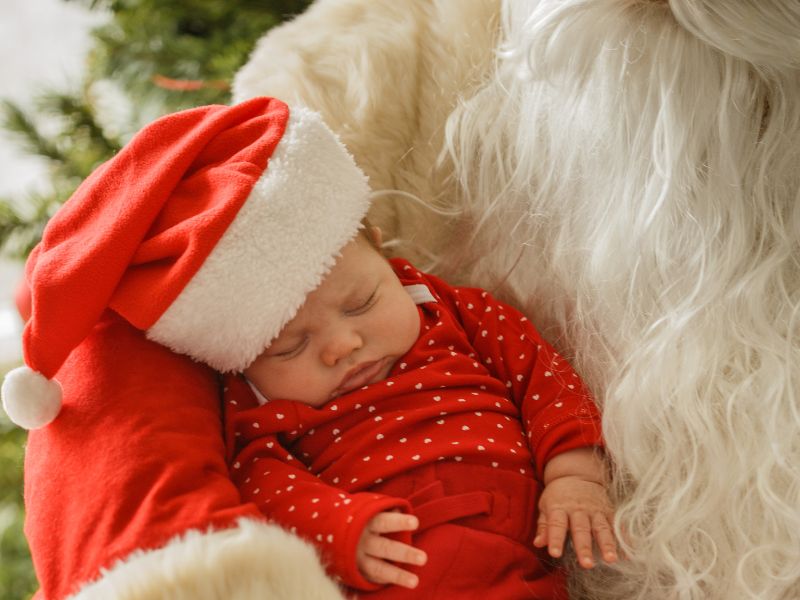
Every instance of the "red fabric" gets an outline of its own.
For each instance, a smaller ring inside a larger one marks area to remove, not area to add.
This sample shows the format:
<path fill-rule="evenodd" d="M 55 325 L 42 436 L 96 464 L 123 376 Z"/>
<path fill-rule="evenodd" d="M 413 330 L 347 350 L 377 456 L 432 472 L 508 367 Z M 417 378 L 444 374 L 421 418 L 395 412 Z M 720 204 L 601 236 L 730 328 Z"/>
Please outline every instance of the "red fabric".
<path fill-rule="evenodd" d="M 209 106 L 167 115 L 141 130 L 119 154 L 93 172 L 49 222 L 42 239 L 29 258 L 25 272 L 31 290 L 33 313 L 23 333 L 25 364 L 51 379 L 72 349 L 86 336 L 108 306 L 112 308 L 137 327 L 147 330 L 164 312 L 201 265 L 244 203 L 263 171 L 286 126 L 288 107 L 276 99 L 259 98 L 234 106 Z"/>
<path fill-rule="evenodd" d="M 18 283 L 15 289 L 14 298 L 16 307 L 24 323 L 27 322 L 31 315 L 32 307 L 32 303 L 30 289 L 24 276 Z"/>
<path fill-rule="evenodd" d="M 422 274 L 406 261 L 394 260 L 395 270 L 404 285 L 425 284 L 438 300 L 421 305 L 421 334 L 411 350 L 396 363 L 388 379 L 342 396 L 318 408 L 278 398 L 258 407 L 249 386 L 240 376 L 226 378 L 226 406 L 230 411 L 229 439 L 238 449 L 233 460 L 233 477 L 245 498 L 257 503 L 267 515 L 316 543 L 336 574 L 352 587 L 371 590 L 357 571 L 354 549 L 341 543 L 360 536 L 360 524 L 387 505 L 403 506 L 407 499 L 376 494 L 384 482 L 404 477 L 411 470 L 442 462 L 476 466 L 541 481 L 547 460 L 568 449 L 601 444 L 600 418 L 592 399 L 573 369 L 540 336 L 524 316 L 476 288 L 454 288 L 434 277 Z"/>
<path fill-rule="evenodd" d="M 97 577 L 100 571 L 136 550 L 160 547 L 169 539 L 192 528 L 226 527 L 242 516 L 258 516 L 255 505 L 243 503 L 231 481 L 224 456 L 218 377 L 211 370 L 145 339 L 142 333 L 109 312 L 84 342 L 77 347 L 58 374 L 64 390 L 64 406 L 58 419 L 46 428 L 30 432 L 25 463 L 26 533 L 41 588 L 37 598 L 52 600 L 63 598 Z"/>
<path fill-rule="evenodd" d="M 339 487 L 328 485 L 312 474 L 281 445 L 276 436 L 267 432 L 252 443 L 232 453 L 231 472 L 234 480 L 248 490 L 251 501 L 256 502 L 270 519 L 275 520 L 291 531 L 316 544 L 331 573 L 349 585 L 366 590 L 380 588 L 361 576 L 355 562 L 356 548 L 362 532 L 368 521 L 377 513 L 396 509 L 408 512 L 411 508 L 407 501 L 369 492 L 359 493 L 346 493 L 346 486 Z M 242 378 L 226 377 L 225 393 L 229 404 L 240 402 L 242 407 L 253 401 L 250 389 Z M 229 415 L 230 433 L 235 438 L 240 416 L 246 418 L 247 412 L 239 415 L 232 411 Z M 403 534 L 395 537 L 409 544 L 411 535 Z"/>
<path fill-rule="evenodd" d="M 412 592 L 396 586 L 386 586 L 375 592 L 359 594 L 366 600 L 398 600 L 410 598 L 445 598 L 449 600 L 526 599 L 553 600 L 567 600 L 564 572 L 546 553 L 532 546 L 538 512 L 536 505 L 540 487 L 536 481 L 515 473 L 474 465 L 464 465 L 446 461 L 435 463 L 400 476 L 375 488 L 384 494 L 410 498 L 414 512 L 420 519 L 420 529 L 413 535 L 415 545 L 427 552 L 428 562 L 422 567 L 408 567 L 419 576 L 419 586 Z"/>

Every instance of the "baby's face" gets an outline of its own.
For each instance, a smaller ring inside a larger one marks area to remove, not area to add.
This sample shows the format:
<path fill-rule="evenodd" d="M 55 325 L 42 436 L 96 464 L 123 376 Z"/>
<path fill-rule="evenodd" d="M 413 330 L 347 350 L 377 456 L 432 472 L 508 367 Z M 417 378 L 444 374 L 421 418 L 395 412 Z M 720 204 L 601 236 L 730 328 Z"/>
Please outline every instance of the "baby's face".
<path fill-rule="evenodd" d="M 245 375 L 266 398 L 294 400 L 318 407 L 339 395 L 386 378 L 394 363 L 411 348 L 419 334 L 420 320 L 417 308 L 385 258 L 360 235 L 342 249 L 342 255 L 319 287 L 307 297 L 306 302 L 266 351 L 245 370 Z"/>

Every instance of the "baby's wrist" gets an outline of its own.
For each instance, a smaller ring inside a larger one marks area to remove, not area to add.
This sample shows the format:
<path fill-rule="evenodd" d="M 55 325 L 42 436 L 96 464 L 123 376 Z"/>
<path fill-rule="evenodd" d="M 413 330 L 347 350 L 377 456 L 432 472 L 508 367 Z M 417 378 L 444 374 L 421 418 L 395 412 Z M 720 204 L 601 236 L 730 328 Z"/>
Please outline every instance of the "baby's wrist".
<path fill-rule="evenodd" d="M 585 447 L 567 451 L 551 458 L 545 466 L 544 473 L 544 484 L 547 485 L 557 479 L 568 477 L 579 479 L 601 485 L 605 485 L 607 478 L 607 466 L 602 449 L 595 447 Z"/>

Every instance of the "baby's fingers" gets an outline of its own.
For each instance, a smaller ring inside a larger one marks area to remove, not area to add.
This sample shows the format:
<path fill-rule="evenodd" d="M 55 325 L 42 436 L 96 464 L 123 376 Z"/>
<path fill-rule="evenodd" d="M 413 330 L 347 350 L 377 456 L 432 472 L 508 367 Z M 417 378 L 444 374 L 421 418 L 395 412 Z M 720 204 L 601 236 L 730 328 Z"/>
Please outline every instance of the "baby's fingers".
<path fill-rule="evenodd" d="M 382 512 L 373 517 L 368 524 L 368 527 L 371 532 L 380 534 L 404 531 L 412 531 L 417 529 L 419 525 L 419 521 L 415 516 L 399 512 Z"/>
<path fill-rule="evenodd" d="M 387 537 L 381 534 L 401 531 L 414 530 L 420 525 L 416 516 L 395 512 L 384 512 L 376 515 L 369 521 L 359 541 L 357 553 L 357 564 L 366 578 L 374 582 L 384 584 L 394 584 L 409 588 L 415 588 L 419 582 L 417 576 L 387 561 L 403 564 L 422 565 L 427 561 L 426 553 L 417 548 Z"/>
<path fill-rule="evenodd" d="M 547 546 L 547 520 L 544 512 L 540 512 L 538 519 L 537 524 L 536 534 L 533 541 L 534 546 L 538 548 L 542 548 Z"/>
<path fill-rule="evenodd" d="M 370 535 L 363 539 L 362 549 L 365 554 L 372 557 L 402 563 L 417 565 L 424 565 L 427 559 L 426 553 L 419 549 L 395 540 L 379 535 Z"/>
<path fill-rule="evenodd" d="M 542 547 L 547 546 L 550 555 L 557 558 L 562 555 L 569 521 L 566 512 L 557 508 L 549 513 L 541 510 L 537 526 L 537 533 L 533 543 L 537 547 Z"/>
<path fill-rule="evenodd" d="M 576 511 L 570 515 L 570 532 L 574 549 L 580 565 L 585 568 L 591 568 L 595 566 L 592 547 L 592 525 L 589 515 L 581 511 Z"/>
<path fill-rule="evenodd" d="M 616 562 L 618 558 L 616 538 L 607 516 L 602 513 L 595 513 L 592 518 L 592 528 L 596 543 L 604 560 L 608 563 Z"/>
<path fill-rule="evenodd" d="M 412 589 L 417 587 L 419 581 L 417 576 L 385 561 L 369 556 L 364 556 L 361 561 L 361 569 L 365 577 L 373 582 L 381 584 L 393 584 Z"/>

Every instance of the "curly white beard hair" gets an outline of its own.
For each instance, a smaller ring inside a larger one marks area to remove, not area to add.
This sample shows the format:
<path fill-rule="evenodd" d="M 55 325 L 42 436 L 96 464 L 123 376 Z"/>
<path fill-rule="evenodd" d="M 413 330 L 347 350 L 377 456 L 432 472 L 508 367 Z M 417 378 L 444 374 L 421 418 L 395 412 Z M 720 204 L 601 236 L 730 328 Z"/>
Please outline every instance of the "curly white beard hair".
<path fill-rule="evenodd" d="M 795 0 L 744 1 L 716 0 L 507 0 L 504 5 L 504 38 L 495 77 L 450 117 L 447 136 L 475 240 L 448 257 L 451 270 L 471 269 L 470 279 L 485 283 L 511 271 L 504 283 L 532 317 L 554 336 L 598 395 L 603 408 L 605 435 L 614 467 L 618 530 L 630 558 L 615 569 L 576 575 L 576 597 L 658 599 L 800 598 L 800 171 L 800 4 Z"/>
<path fill-rule="evenodd" d="M 301 100 L 323 112 L 378 188 L 397 188 L 463 212 L 455 222 L 398 199 L 377 205 L 373 218 L 413 244 L 399 251 L 415 260 L 421 243 L 438 259 L 437 271 L 454 281 L 479 284 L 520 305 L 573 363 L 596 392 L 603 409 L 608 450 L 613 459 L 617 526 L 630 558 L 611 569 L 572 570 L 573 598 L 665 600 L 800 599 L 800 98 L 800 2 L 790 0 L 504 0 L 501 48 L 495 66 L 491 62 L 497 0 L 317 0 L 306 14 L 266 35 L 234 83 L 237 99 L 263 94 Z M 449 152 L 435 165 L 443 142 Z"/>

